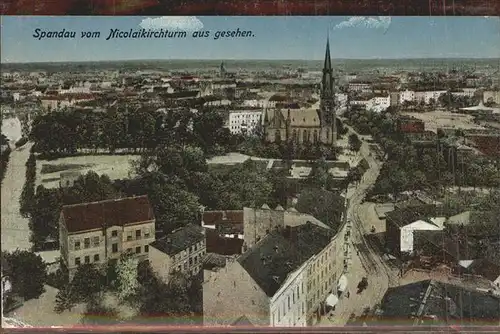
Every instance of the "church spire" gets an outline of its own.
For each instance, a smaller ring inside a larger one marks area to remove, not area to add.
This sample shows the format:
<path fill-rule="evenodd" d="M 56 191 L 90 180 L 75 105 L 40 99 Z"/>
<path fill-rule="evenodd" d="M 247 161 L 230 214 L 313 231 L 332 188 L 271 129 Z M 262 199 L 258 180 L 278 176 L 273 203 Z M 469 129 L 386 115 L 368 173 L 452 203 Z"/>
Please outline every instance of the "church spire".
<path fill-rule="evenodd" d="M 328 33 L 325 55 L 324 65 L 323 69 L 322 86 L 322 94 L 324 97 L 331 96 L 333 93 L 333 82 L 334 84 L 333 75 L 333 71 L 331 63 L 330 47 L 329 40 L 329 35 Z"/>

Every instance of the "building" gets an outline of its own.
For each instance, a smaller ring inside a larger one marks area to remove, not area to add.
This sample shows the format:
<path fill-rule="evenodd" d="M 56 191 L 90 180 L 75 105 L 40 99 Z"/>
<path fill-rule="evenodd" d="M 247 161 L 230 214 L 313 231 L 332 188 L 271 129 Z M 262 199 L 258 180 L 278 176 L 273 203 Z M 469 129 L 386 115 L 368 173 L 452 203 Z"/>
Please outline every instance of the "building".
<path fill-rule="evenodd" d="M 150 244 L 149 261 L 153 269 L 163 281 L 168 282 L 171 274 L 175 272 L 180 272 L 189 275 L 196 275 L 202 269 L 203 259 L 206 253 L 205 234 L 204 228 L 197 225 L 190 224 L 175 230 L 164 238 L 157 240 Z"/>
<path fill-rule="evenodd" d="M 321 143 L 326 145 L 335 146 L 337 137 L 336 120 L 336 109 L 333 72 L 330 54 L 329 39 L 327 43 L 321 86 L 320 99 L 320 109 L 297 109 L 293 110 L 275 109 L 267 109 L 264 115 L 264 127 L 265 139 L 270 142 L 286 142 L 293 141 L 299 144 L 310 143 Z"/>
<path fill-rule="evenodd" d="M 396 208 L 394 211 L 386 213 L 386 248 L 398 257 L 404 254 L 413 254 L 414 248 L 414 231 L 439 231 L 444 229 L 444 225 L 446 218 L 438 212 L 435 205 L 430 204 L 407 208 L 400 209 Z"/>
<path fill-rule="evenodd" d="M 331 294 L 337 292 L 338 278 L 343 274 L 343 263 L 337 264 L 339 246 L 333 230 L 308 223 L 293 227 L 289 226 L 272 230 L 239 257 L 233 258 L 227 262 L 225 267 L 215 272 L 205 271 L 203 289 L 204 325 L 231 325 L 244 316 L 254 325 L 263 326 L 307 326 L 320 304 Z"/>
<path fill-rule="evenodd" d="M 243 210 L 230 210 L 222 211 L 204 211 L 202 214 L 202 220 L 201 224 L 204 229 L 205 227 L 206 243 L 206 247 L 207 253 L 213 253 L 223 255 L 230 255 L 241 254 L 242 252 L 244 237 L 244 229 Z"/>
<path fill-rule="evenodd" d="M 102 264 L 109 260 L 118 260 L 123 253 L 133 253 L 140 260 L 148 259 L 149 244 L 155 240 L 155 219 L 152 207 L 147 196 L 139 196 L 120 199 L 106 200 L 104 201 L 63 206 L 60 216 L 59 226 L 61 259 L 71 278 L 80 264 L 89 263 Z"/>
<path fill-rule="evenodd" d="M 262 122 L 262 118 L 263 110 L 234 110 L 229 112 L 229 117 L 228 128 L 232 134 L 253 134 L 261 126 Z"/>
<path fill-rule="evenodd" d="M 500 319 L 500 297 L 495 294 L 474 289 L 467 289 L 457 285 L 430 280 L 426 280 L 388 289 L 383 298 L 377 319 L 380 323 L 397 322 L 402 325 L 424 326 L 455 325 L 463 326 L 472 325 L 483 325 L 498 326 Z"/>

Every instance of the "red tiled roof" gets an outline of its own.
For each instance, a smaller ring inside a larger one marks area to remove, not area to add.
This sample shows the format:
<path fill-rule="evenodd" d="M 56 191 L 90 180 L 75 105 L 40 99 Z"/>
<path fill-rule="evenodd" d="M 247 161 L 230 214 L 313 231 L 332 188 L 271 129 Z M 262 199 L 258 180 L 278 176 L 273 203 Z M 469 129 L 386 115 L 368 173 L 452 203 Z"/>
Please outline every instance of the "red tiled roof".
<path fill-rule="evenodd" d="M 62 219 L 69 233 L 101 228 L 105 226 L 122 226 L 129 224 L 154 220 L 154 214 L 147 196 L 134 197 L 96 202 L 64 206 L 62 209 Z"/>
<path fill-rule="evenodd" d="M 205 211 L 202 218 L 205 225 L 213 225 L 219 223 L 243 223 L 243 210 L 233 210 L 231 211 Z M 223 219 L 225 214 L 225 219 Z"/>

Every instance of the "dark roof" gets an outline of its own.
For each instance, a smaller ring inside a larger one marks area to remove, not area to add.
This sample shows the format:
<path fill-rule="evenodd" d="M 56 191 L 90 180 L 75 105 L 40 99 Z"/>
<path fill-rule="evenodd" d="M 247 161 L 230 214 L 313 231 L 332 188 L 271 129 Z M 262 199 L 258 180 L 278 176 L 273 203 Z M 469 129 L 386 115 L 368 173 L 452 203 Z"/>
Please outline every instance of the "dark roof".
<path fill-rule="evenodd" d="M 487 259 L 478 259 L 473 261 L 471 265 L 466 269 L 472 274 L 479 275 L 491 281 L 495 281 L 500 275 L 500 266 Z"/>
<path fill-rule="evenodd" d="M 226 257 L 223 255 L 212 253 L 207 253 L 203 259 L 203 269 L 212 270 L 215 268 L 221 268 L 225 267 L 226 263 Z"/>
<path fill-rule="evenodd" d="M 221 237 L 218 231 L 211 229 L 206 228 L 206 251 L 211 253 L 215 253 L 223 255 L 230 255 L 241 254 L 242 250 L 243 243 L 244 239 L 234 238 L 229 238 Z"/>
<path fill-rule="evenodd" d="M 243 223 L 243 210 L 228 210 L 226 211 L 222 210 L 220 211 L 207 211 L 203 212 L 203 221 L 205 225 L 214 225 L 218 223 Z"/>
<path fill-rule="evenodd" d="M 295 227 L 288 227 L 282 230 L 276 230 L 267 235 L 259 242 L 245 253 L 237 259 L 238 261 L 254 280 L 269 297 L 272 297 L 284 282 L 289 274 L 300 267 L 303 263 L 313 255 L 318 253 L 329 244 L 333 235 L 332 231 L 309 223 Z"/>
<path fill-rule="evenodd" d="M 433 215 L 437 214 L 437 210 L 435 205 L 422 205 L 402 208 L 398 208 L 386 214 L 386 221 L 390 221 L 400 227 L 402 227 L 421 219 L 425 219 Z"/>
<path fill-rule="evenodd" d="M 164 238 L 157 240 L 151 244 L 151 246 L 169 255 L 173 255 L 178 253 L 196 244 L 205 239 L 205 231 L 203 227 L 193 224 L 189 224 L 176 230 L 175 230 Z"/>
<path fill-rule="evenodd" d="M 144 196 L 131 197 L 127 198 L 108 200 L 97 202 L 76 204 L 63 206 L 62 211 L 63 220 L 68 232 L 77 232 L 113 226 L 121 226 L 141 222 L 151 221 L 155 219 L 152 207 L 151 206 L 148 197 Z"/>
<path fill-rule="evenodd" d="M 381 318 L 389 321 L 407 319 L 412 322 L 411 318 L 417 317 L 423 320 L 420 324 L 431 324 L 428 319 L 435 317 L 437 322 L 449 324 L 458 323 L 489 322 L 494 322 L 497 324 L 500 317 L 500 298 L 493 295 L 475 290 L 469 290 L 459 286 L 430 280 L 427 280 L 393 288 L 389 288 L 384 297 L 381 304 Z"/>
<path fill-rule="evenodd" d="M 452 235 L 447 231 L 414 231 L 414 249 L 421 253 L 421 255 L 432 256 L 437 254 L 442 255 L 439 252 L 445 251 L 449 255 L 456 260 L 469 260 L 477 258 L 480 250 L 478 244 L 473 240 L 469 240 Z"/>

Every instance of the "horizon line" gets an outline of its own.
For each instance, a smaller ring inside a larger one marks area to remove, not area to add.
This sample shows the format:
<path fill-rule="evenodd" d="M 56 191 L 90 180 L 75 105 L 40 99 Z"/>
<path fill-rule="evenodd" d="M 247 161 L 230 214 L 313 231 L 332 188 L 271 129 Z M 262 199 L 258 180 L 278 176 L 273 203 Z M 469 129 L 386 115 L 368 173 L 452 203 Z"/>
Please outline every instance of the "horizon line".
<path fill-rule="evenodd" d="M 172 59 L 157 59 L 154 58 L 150 59 L 114 59 L 92 60 L 74 60 L 44 61 L 8 62 L 0 62 L 0 65 L 15 65 L 38 64 L 47 64 L 70 63 L 89 63 L 112 62 L 126 62 L 149 61 L 184 61 L 188 62 L 193 61 L 323 61 L 323 59 L 301 59 L 297 58 L 293 59 L 284 59 L 272 58 L 268 59 L 262 58 L 253 58 L 243 59 L 245 58 L 231 59 L 216 58 L 210 59 L 197 59 L 193 58 L 185 59 L 180 58 Z M 349 61 L 372 61 L 395 60 L 496 60 L 500 61 L 500 57 L 467 57 L 454 56 L 450 57 L 417 57 L 383 58 L 379 57 L 369 58 L 331 58 L 332 60 Z"/>

